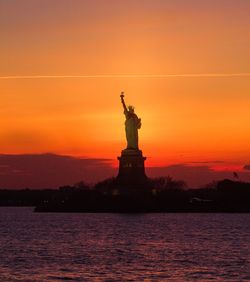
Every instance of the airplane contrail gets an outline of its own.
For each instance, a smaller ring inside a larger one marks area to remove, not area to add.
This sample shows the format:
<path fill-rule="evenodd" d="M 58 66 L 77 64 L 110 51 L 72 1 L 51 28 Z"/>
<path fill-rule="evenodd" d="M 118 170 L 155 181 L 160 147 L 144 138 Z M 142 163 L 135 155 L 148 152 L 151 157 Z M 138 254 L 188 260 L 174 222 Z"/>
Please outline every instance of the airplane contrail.
<path fill-rule="evenodd" d="M 87 75 L 12 75 L 0 76 L 0 79 L 46 79 L 59 78 L 57 79 L 64 78 L 161 78 L 182 77 L 186 78 L 191 77 L 189 78 L 195 77 L 193 78 L 206 77 L 250 77 L 250 73 L 194 73 L 190 74 L 111 74 L 105 75 L 107 74 Z"/>

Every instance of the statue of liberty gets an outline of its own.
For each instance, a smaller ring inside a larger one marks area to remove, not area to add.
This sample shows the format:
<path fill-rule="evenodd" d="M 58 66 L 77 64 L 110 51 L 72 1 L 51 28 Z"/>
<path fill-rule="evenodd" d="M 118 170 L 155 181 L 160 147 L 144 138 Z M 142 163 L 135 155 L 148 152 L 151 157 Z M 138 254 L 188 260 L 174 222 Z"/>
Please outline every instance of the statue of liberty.
<path fill-rule="evenodd" d="M 121 96 L 120 94 L 122 104 L 124 109 L 124 113 L 126 118 L 125 125 L 126 136 L 127 142 L 127 149 L 139 150 L 138 149 L 138 129 L 140 129 L 141 125 L 141 119 L 137 117 L 137 116 L 134 112 L 134 107 L 130 105 L 130 106 L 127 107 L 124 100 L 124 92 L 121 92 Z"/>

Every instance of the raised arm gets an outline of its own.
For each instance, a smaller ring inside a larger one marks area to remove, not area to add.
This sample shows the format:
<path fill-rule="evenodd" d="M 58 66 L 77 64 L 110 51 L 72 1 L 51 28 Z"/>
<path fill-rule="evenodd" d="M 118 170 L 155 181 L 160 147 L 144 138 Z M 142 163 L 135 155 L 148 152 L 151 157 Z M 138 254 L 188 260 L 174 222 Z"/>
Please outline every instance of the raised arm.
<path fill-rule="evenodd" d="M 124 98 L 124 92 L 121 92 L 121 96 L 120 94 L 122 104 L 125 112 L 128 112 L 128 110 L 125 103 Z"/>

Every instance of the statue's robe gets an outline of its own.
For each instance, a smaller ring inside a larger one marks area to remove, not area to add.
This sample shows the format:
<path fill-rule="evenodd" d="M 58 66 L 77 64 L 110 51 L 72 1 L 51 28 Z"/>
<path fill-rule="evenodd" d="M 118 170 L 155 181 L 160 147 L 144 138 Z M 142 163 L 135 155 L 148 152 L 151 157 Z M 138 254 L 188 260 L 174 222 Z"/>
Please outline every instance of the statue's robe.
<path fill-rule="evenodd" d="M 138 130 L 141 126 L 141 119 L 139 119 L 135 113 L 127 111 L 124 112 L 124 113 L 126 117 L 125 126 L 126 135 L 127 143 L 127 149 L 138 149 Z"/>

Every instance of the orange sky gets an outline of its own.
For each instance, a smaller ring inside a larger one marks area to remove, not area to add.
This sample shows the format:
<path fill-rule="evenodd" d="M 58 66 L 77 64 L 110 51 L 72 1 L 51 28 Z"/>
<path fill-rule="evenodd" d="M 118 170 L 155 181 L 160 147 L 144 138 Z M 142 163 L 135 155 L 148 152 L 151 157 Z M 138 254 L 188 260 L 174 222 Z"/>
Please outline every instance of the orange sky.
<path fill-rule="evenodd" d="M 115 0 L 68 1 L 62 0 L 21 0 L 0 1 L 0 32 L 1 36 L 0 55 L 0 146 L 2 154 L 18 154 L 51 152 L 59 154 L 100 158 L 109 158 L 115 160 L 125 146 L 124 117 L 119 98 L 120 91 L 125 91 L 125 101 L 135 106 L 137 115 L 142 118 L 142 127 L 139 133 L 140 147 L 148 158 L 147 166 L 155 166 L 182 163 L 224 161 L 223 167 L 249 164 L 250 146 L 250 63 L 250 2 L 242 0 L 234 1 L 205 1 Z M 36 75 L 54 76 L 97 75 L 101 77 L 77 78 L 35 78 Z M 200 77 L 158 77 L 156 75 L 177 74 L 210 74 L 216 74 L 211 77 L 205 75 Z M 29 78 L 11 78 L 11 76 L 32 76 Z M 240 75 L 236 76 L 219 76 L 232 73 Z M 145 77 L 145 75 L 155 75 L 156 77 Z"/>

